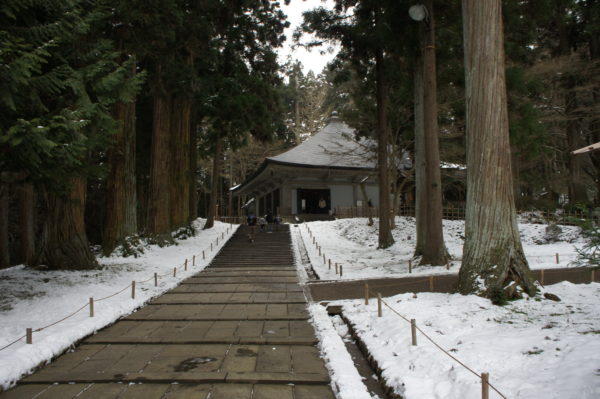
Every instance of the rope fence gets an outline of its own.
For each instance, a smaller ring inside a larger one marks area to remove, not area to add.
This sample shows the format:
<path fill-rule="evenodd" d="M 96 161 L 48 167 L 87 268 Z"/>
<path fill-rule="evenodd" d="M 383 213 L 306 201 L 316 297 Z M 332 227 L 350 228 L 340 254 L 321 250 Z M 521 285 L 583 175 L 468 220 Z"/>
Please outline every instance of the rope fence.
<path fill-rule="evenodd" d="M 369 305 L 369 297 L 377 297 L 378 318 L 383 316 L 382 306 L 384 306 L 389 309 L 393 313 L 411 325 L 411 341 L 413 346 L 417 346 L 417 332 L 421 333 L 423 336 L 437 348 L 456 362 L 481 380 L 482 384 L 482 398 L 487 399 L 489 396 L 489 388 L 491 388 L 503 398 L 506 399 L 508 398 L 501 392 L 495 386 L 489 382 L 489 373 L 478 373 L 461 361 L 456 357 L 446 350 L 417 325 L 415 319 L 410 319 L 398 312 L 384 300 L 383 300 L 380 292 L 374 292 L 369 289 L 368 284 L 364 284 L 365 305 Z"/>
<path fill-rule="evenodd" d="M 33 333 L 40 332 L 56 325 L 74 316 L 86 308 L 89 308 L 89 313 L 90 317 L 94 317 L 94 303 L 110 299 L 122 293 L 127 290 L 131 289 L 131 298 L 135 300 L 136 287 L 154 280 L 154 287 L 158 286 L 159 277 L 165 277 L 171 275 L 175 278 L 178 269 L 182 269 L 187 272 L 189 259 L 187 257 L 182 264 L 173 268 L 173 271 L 169 271 L 163 274 L 154 273 L 151 277 L 145 280 L 139 281 L 134 280 L 129 284 L 120 290 L 107 296 L 97 299 L 90 297 L 88 302 L 73 312 L 59 320 L 51 323 L 43 327 L 35 328 L 26 328 L 26 333 L 0 348 L 0 352 L 25 339 L 26 344 L 33 344 Z M 191 263 L 192 267 L 196 265 L 196 257 L 202 256 L 205 261 L 208 248 L 197 254 L 193 254 Z M 225 243 L 225 234 L 230 235 L 234 225 L 230 223 L 225 232 L 220 233 L 221 244 Z M 219 236 L 217 236 L 215 245 L 213 248 L 213 242 L 210 243 L 210 252 L 219 247 Z"/>

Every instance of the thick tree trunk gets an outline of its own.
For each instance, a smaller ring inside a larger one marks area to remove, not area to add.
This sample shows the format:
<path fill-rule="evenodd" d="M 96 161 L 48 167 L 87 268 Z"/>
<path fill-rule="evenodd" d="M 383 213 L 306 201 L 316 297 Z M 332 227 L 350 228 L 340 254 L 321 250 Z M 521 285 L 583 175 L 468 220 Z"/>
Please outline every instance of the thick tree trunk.
<path fill-rule="evenodd" d="M 172 140 L 171 141 L 171 158 L 170 163 L 171 167 L 170 186 L 170 198 L 171 228 L 177 228 L 187 225 L 189 218 L 189 191 L 190 187 L 189 180 L 190 173 L 189 169 L 190 159 L 189 161 L 190 129 L 190 121 L 192 104 L 190 99 L 182 98 L 176 98 L 173 102 L 171 125 Z"/>
<path fill-rule="evenodd" d="M 74 178 L 72 186 L 67 196 L 62 197 L 54 194 L 48 194 L 47 240 L 44 252 L 46 265 L 50 268 L 55 269 L 82 270 L 95 268 L 99 266 L 90 249 L 85 230 L 84 217 L 86 194 L 86 180 L 82 178 Z"/>
<path fill-rule="evenodd" d="M 425 162 L 424 185 L 427 210 L 426 215 L 425 231 L 423 235 L 424 242 L 421 248 L 421 256 L 420 265 L 445 265 L 448 256 L 443 237 L 441 177 L 440 167 L 438 118 L 435 36 L 435 21 L 433 11 L 433 0 L 427 0 L 423 2 L 429 11 L 428 21 L 422 25 L 423 33 L 423 50 L 423 151 Z"/>
<path fill-rule="evenodd" d="M 219 197 L 219 188 L 222 152 L 222 139 L 219 135 L 216 139 L 214 153 L 213 162 L 212 179 L 210 199 L 208 208 L 208 212 L 207 219 L 204 229 L 212 228 L 214 226 L 214 222 L 216 215 L 217 200 Z"/>
<path fill-rule="evenodd" d="M 414 257 L 418 257 L 423 254 L 426 241 L 425 237 L 425 233 L 427 229 L 427 222 L 428 202 L 425 173 L 426 169 L 426 161 L 424 151 L 424 129 L 423 90 L 423 72 L 422 59 L 418 59 L 415 67 L 414 76 L 414 124 L 415 146 L 415 202 L 416 242 Z"/>
<path fill-rule="evenodd" d="M 5 268 L 10 266 L 9 237 L 9 185 L 0 181 L 0 268 Z"/>
<path fill-rule="evenodd" d="M 385 79 L 383 52 L 380 47 L 376 54 L 377 94 L 377 118 L 378 140 L 378 159 L 379 181 L 379 248 L 387 248 L 394 244 L 394 240 L 391 231 L 389 219 L 390 215 L 390 186 L 389 181 L 388 158 L 389 134 L 387 116 L 388 88 Z"/>
<path fill-rule="evenodd" d="M 108 152 L 109 174 L 107 180 L 106 211 L 106 221 L 104 226 L 102 247 L 104 255 L 108 255 L 127 237 L 137 234 L 137 206 L 136 183 L 136 109 L 135 102 L 130 103 L 118 103 L 114 106 L 113 113 L 114 118 L 120 122 L 120 126 L 113 138 L 113 143 Z"/>
<path fill-rule="evenodd" d="M 34 265 L 36 256 L 35 247 L 35 192 L 32 184 L 26 183 L 19 186 L 19 202 L 20 224 L 21 262 L 26 265 Z"/>
<path fill-rule="evenodd" d="M 189 160 L 190 162 L 189 168 L 190 172 L 189 179 L 189 222 L 193 222 L 198 216 L 197 174 L 196 176 L 197 166 L 197 144 L 196 123 L 195 118 L 192 118 L 190 132 Z M 192 117 L 194 114 L 192 111 Z"/>
<path fill-rule="evenodd" d="M 528 294 L 533 295 L 536 290 L 523 250 L 517 225 L 512 183 L 505 74 L 501 0 L 492 0 L 484 2 L 477 0 L 463 0 L 463 15 L 465 58 L 467 124 L 467 195 L 465 232 L 466 238 L 463 251 L 463 260 L 459 275 L 459 292 L 464 293 L 479 293 L 498 300 L 513 294 L 502 290 L 512 281 L 516 282 Z"/>
<path fill-rule="evenodd" d="M 172 109 L 170 96 L 158 94 L 154 96 L 153 119 L 153 127 L 151 151 L 150 190 L 148 198 L 148 220 L 147 222 L 148 232 L 159 244 L 163 244 L 167 242 L 172 242 L 171 232 L 170 209 L 170 191 L 169 187 L 171 182 L 170 175 L 170 118 Z"/>

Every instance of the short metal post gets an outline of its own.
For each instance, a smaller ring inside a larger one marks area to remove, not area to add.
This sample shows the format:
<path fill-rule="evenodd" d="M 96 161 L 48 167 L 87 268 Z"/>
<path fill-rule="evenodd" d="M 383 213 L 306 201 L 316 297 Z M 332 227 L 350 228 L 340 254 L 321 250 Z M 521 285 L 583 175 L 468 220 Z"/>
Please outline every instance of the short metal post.
<path fill-rule="evenodd" d="M 32 344 L 32 332 L 33 332 L 32 328 L 27 328 L 26 331 L 26 344 Z"/>
<path fill-rule="evenodd" d="M 132 281 L 131 288 L 131 295 L 132 299 L 135 299 L 135 281 Z"/>
<path fill-rule="evenodd" d="M 481 373 L 482 389 L 482 399 L 489 399 L 489 373 Z"/>
<path fill-rule="evenodd" d="M 364 289 L 365 305 L 369 305 L 369 290 L 368 285 L 366 282 L 364 285 Z"/>
<path fill-rule="evenodd" d="M 93 297 L 90 297 L 89 300 L 89 309 L 90 317 L 94 317 L 94 302 Z"/>
<path fill-rule="evenodd" d="M 416 321 L 415 319 L 411 319 L 411 329 L 412 341 L 412 345 L 415 346 L 417 345 L 416 326 Z"/>
<path fill-rule="evenodd" d="M 377 293 L 378 305 L 378 317 L 382 317 L 382 300 L 381 293 Z"/>

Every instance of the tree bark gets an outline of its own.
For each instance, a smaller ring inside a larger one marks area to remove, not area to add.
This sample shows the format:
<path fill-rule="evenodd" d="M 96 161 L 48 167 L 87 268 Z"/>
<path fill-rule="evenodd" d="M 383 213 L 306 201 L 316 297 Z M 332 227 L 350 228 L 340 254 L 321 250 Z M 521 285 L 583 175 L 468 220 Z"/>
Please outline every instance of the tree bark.
<path fill-rule="evenodd" d="M 417 257 L 423 254 L 426 241 L 425 234 L 427 227 L 427 221 L 428 203 L 426 181 L 425 170 L 426 172 L 426 161 L 424 151 L 424 121 L 423 98 L 423 71 L 422 60 L 420 57 L 416 63 L 414 74 L 414 124 L 415 146 L 415 212 L 416 234 L 416 243 L 414 256 Z"/>
<path fill-rule="evenodd" d="M 46 264 L 50 269 L 80 270 L 98 268 L 98 264 L 90 249 L 85 230 L 84 217 L 86 194 L 86 180 L 80 177 L 73 179 L 71 188 L 66 196 L 61 196 L 54 194 L 48 194 L 47 240 L 44 252 Z"/>
<path fill-rule="evenodd" d="M 505 74 L 505 63 L 503 43 L 502 9 L 501 0 L 492 0 L 484 2 L 477 0 L 463 0 L 463 15 L 465 58 L 467 126 L 467 192 L 465 233 L 466 237 L 463 252 L 463 260 L 459 274 L 459 292 L 464 293 L 478 293 L 499 301 L 506 297 L 505 287 L 513 280 L 532 296 L 536 290 L 523 250 L 517 225 L 512 180 Z"/>
<path fill-rule="evenodd" d="M 438 117 L 435 38 L 435 24 L 433 4 L 433 0 L 423 1 L 429 12 L 428 23 L 423 24 L 424 29 L 423 58 L 423 96 L 424 120 L 423 124 L 424 138 L 425 172 L 426 181 L 425 186 L 428 209 L 424 244 L 420 264 L 437 265 L 445 265 L 448 256 L 443 237 L 441 178 L 440 166 Z"/>
<path fill-rule="evenodd" d="M 389 217 L 390 217 L 390 190 L 388 164 L 388 157 L 389 135 L 387 116 L 388 93 L 388 89 L 385 76 L 383 50 L 379 47 L 376 52 L 377 95 L 377 119 L 378 141 L 378 159 L 379 181 L 379 248 L 388 248 L 395 242 L 391 233 Z"/>
<path fill-rule="evenodd" d="M 24 183 L 19 188 L 19 200 L 20 226 L 21 260 L 24 265 L 34 265 L 36 256 L 35 247 L 35 192 L 32 184 Z"/>
<path fill-rule="evenodd" d="M 10 266 L 9 237 L 9 185 L 0 181 L 0 268 L 5 268 Z"/>
<path fill-rule="evenodd" d="M 207 219 L 204 229 L 208 229 L 214 227 L 214 222 L 216 215 L 217 200 L 219 197 L 219 186 L 221 165 L 222 151 L 222 139 L 219 135 L 216 139 L 214 153 L 213 162 L 212 179 L 210 199 L 208 208 L 208 212 Z"/>
<path fill-rule="evenodd" d="M 198 150 L 197 148 L 196 119 L 192 111 L 192 118 L 190 130 L 189 162 L 190 162 L 189 168 L 190 172 L 189 179 L 189 222 L 194 221 L 198 216 L 197 174 L 196 176 L 197 166 L 197 154 Z"/>
<path fill-rule="evenodd" d="M 171 228 L 177 228 L 187 225 L 189 218 L 189 192 L 190 188 L 189 179 L 190 174 L 189 167 L 190 162 L 189 158 L 190 132 L 190 121 L 192 104 L 190 99 L 182 98 L 176 98 L 173 102 L 171 125 L 172 138 L 171 143 L 171 155 L 170 195 Z"/>
<path fill-rule="evenodd" d="M 114 118 L 121 123 L 113 138 L 113 143 L 108 152 L 109 174 L 107 180 L 106 211 L 106 221 L 104 226 L 102 247 L 104 255 L 108 256 L 127 237 L 138 233 L 137 218 L 136 167 L 136 104 L 132 103 L 118 103 L 114 106 L 113 113 Z"/>
<path fill-rule="evenodd" d="M 160 244 L 164 244 L 168 242 L 172 242 L 171 232 L 170 209 L 170 178 L 169 174 L 170 170 L 170 119 L 172 107 L 172 101 L 171 96 L 164 94 L 156 94 L 154 98 L 153 115 L 153 126 L 151 150 L 150 183 L 150 190 L 148 198 L 148 222 L 147 220 L 148 233 Z"/>

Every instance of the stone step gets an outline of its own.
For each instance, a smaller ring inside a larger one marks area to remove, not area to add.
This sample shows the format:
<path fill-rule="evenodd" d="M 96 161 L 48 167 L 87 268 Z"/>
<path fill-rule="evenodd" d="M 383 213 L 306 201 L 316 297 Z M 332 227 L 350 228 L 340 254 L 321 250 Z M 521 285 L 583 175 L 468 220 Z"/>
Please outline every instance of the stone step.
<path fill-rule="evenodd" d="M 136 312 L 128 316 L 125 320 L 153 320 L 158 321 L 167 320 L 183 320 L 187 321 L 198 320 L 302 320 L 308 318 L 308 313 L 306 309 L 306 304 L 273 303 L 274 304 L 205 304 L 201 305 L 191 304 L 181 304 L 177 306 L 158 304 L 150 304 L 142 308 Z"/>
<path fill-rule="evenodd" d="M 325 383 L 330 379 L 320 357 L 318 347 L 306 345 L 270 345 L 205 344 L 185 345 L 148 344 L 89 344 L 79 346 L 72 352 L 65 354 L 34 374 L 24 379 L 22 383 L 85 382 L 97 382 L 102 383 L 118 381 L 124 382 L 165 383 L 189 382 L 200 383 L 220 382 L 271 383 L 279 382 L 294 383 Z"/>
<path fill-rule="evenodd" d="M 237 276 L 233 277 L 229 276 L 225 276 L 197 275 L 198 276 L 189 278 L 181 282 L 181 284 L 216 284 L 247 283 L 298 283 L 298 277 L 287 277 L 285 276 L 281 277 L 259 276 Z"/>
<path fill-rule="evenodd" d="M 312 326 L 305 320 L 262 321 L 253 321 L 247 320 L 237 321 L 142 321 L 124 320 L 99 332 L 83 341 L 84 344 L 102 343 L 137 344 L 191 344 L 214 343 L 243 344 L 279 344 L 312 345 L 316 343 Z"/>
<path fill-rule="evenodd" d="M 267 283 L 263 284 L 257 283 L 250 284 L 252 283 L 243 284 L 232 283 L 228 284 L 183 284 L 173 289 L 171 292 L 176 293 L 199 293 L 240 292 L 302 292 L 301 288 L 298 284 L 276 283 Z"/>
<path fill-rule="evenodd" d="M 152 304 L 224 304 L 228 303 L 231 304 L 239 303 L 250 304 L 285 303 L 306 303 L 303 292 L 282 292 L 244 293 L 233 293 L 229 292 L 223 293 L 175 293 L 169 292 L 151 301 Z"/>
<path fill-rule="evenodd" d="M 162 384 L 150 383 L 127 384 L 119 383 L 74 383 L 72 384 L 32 384 L 22 385 L 2 395 L 3 399 L 44 398 L 50 398 L 107 399 L 119 398 L 126 399 L 159 399 L 163 398 L 178 399 L 236 399 L 335 399 L 327 385 L 306 385 L 297 383 L 293 385 L 216 383 L 210 384 L 183 383 L 175 384 L 166 383 Z"/>

